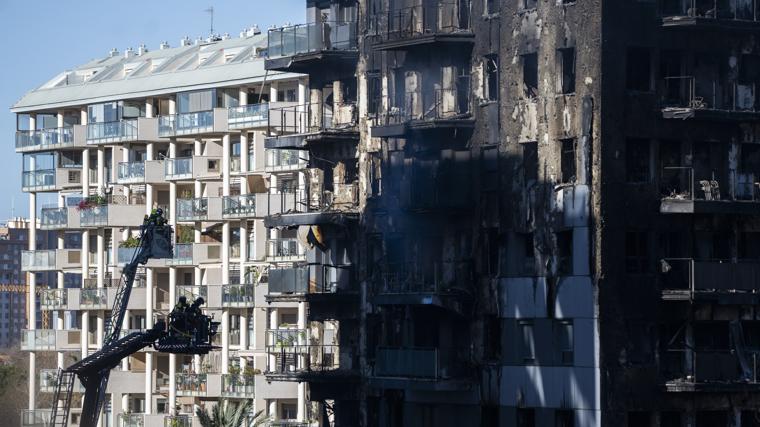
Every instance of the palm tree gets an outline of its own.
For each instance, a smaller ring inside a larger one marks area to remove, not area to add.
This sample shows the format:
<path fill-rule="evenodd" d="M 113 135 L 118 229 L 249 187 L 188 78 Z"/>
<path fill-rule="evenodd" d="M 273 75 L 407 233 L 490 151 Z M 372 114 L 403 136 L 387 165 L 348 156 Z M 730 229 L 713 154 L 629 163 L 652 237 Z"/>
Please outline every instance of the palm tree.
<path fill-rule="evenodd" d="M 200 423 L 203 427 L 257 427 L 262 426 L 269 421 L 269 417 L 264 415 L 262 410 L 255 413 L 253 417 L 249 419 L 247 416 L 252 403 L 247 400 L 237 404 L 230 403 L 225 400 L 221 400 L 212 408 L 211 415 L 206 408 L 199 408 L 195 411 Z"/>

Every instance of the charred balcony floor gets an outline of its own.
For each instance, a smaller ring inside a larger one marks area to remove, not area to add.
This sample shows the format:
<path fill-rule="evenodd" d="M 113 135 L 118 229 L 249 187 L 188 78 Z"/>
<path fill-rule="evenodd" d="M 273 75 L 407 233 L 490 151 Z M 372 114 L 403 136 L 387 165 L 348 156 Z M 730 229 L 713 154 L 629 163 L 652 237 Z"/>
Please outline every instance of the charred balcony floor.
<path fill-rule="evenodd" d="M 309 144 L 330 143 L 344 143 L 355 144 L 359 138 L 359 132 L 354 128 L 349 129 L 328 129 L 314 132 L 286 135 L 272 136 L 265 138 L 265 148 L 270 149 L 305 149 Z"/>
<path fill-rule="evenodd" d="M 420 49 L 471 49 L 474 43 L 475 38 L 473 33 L 463 29 L 462 31 L 450 33 L 425 33 L 408 36 L 389 37 L 372 45 L 373 49 L 380 51 L 409 50 Z"/>
<path fill-rule="evenodd" d="M 291 56 L 269 59 L 265 61 L 265 70 L 309 74 L 317 70 L 347 70 L 355 67 L 359 56 L 358 51 L 330 50 L 322 50 L 320 51 L 304 53 Z"/>
<path fill-rule="evenodd" d="M 760 27 L 760 22 L 752 18 L 742 19 L 743 18 L 723 17 L 699 16 L 692 14 L 686 13 L 662 17 L 662 27 L 667 28 L 689 30 L 696 30 L 700 31 L 707 30 L 732 31 L 742 32 L 749 31 L 757 31 Z"/>
<path fill-rule="evenodd" d="M 752 121 L 760 119 L 760 111 L 750 110 L 725 109 L 713 108 L 705 108 L 690 106 L 685 106 L 681 107 L 665 107 L 661 109 L 663 119 L 673 119 L 688 120 L 686 119 L 713 121 L 728 122 L 739 122 Z"/>
<path fill-rule="evenodd" d="M 660 212 L 664 214 L 724 214 L 755 215 L 760 214 L 760 200 L 711 200 L 668 197 L 661 199 Z"/>
<path fill-rule="evenodd" d="M 295 227 L 305 225 L 336 225 L 345 226 L 357 221 L 360 213 L 352 211 L 334 211 L 326 210 L 324 211 L 300 212 L 289 212 L 267 216 L 264 220 L 264 224 L 267 228 L 290 227 Z"/>

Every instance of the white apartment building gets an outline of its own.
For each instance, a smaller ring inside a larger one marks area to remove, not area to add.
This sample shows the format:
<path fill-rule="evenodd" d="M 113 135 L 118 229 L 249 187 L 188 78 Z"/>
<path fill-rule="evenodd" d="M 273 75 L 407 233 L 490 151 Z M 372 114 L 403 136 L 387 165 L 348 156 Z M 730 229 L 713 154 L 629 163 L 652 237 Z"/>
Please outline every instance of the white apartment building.
<path fill-rule="evenodd" d="M 22 269 L 28 274 L 30 306 L 37 304 L 50 313 L 51 329 L 36 329 L 35 311 L 29 312 L 28 327 L 21 336 L 22 349 L 29 352 L 29 408 L 21 415 L 23 426 L 47 425 L 51 409 L 39 404 L 37 395 L 55 390 L 55 369 L 37 366 L 40 352 L 56 352 L 59 369 L 99 349 L 123 266 L 135 250 L 132 244 L 146 213 L 161 206 L 175 229 L 175 254 L 173 259 L 151 260 L 135 282 L 122 330 L 146 329 L 171 310 L 180 295 L 206 298 L 204 310 L 221 323 L 216 343 L 221 349 L 206 356 L 187 356 L 159 353 L 148 347 L 124 360 L 110 375 L 106 412 L 100 416 L 102 426 L 141 426 L 198 425 L 195 408 L 226 399 L 253 399 L 255 411 L 262 410 L 272 418 L 271 425 L 310 425 L 312 419 L 306 383 L 264 376 L 273 365 L 286 366 L 273 349 L 304 342 L 307 336 L 307 307 L 303 298 L 289 298 L 301 285 L 278 284 L 275 292 L 269 292 L 270 272 L 281 279 L 292 273 L 291 284 L 298 283 L 296 264 L 305 262 L 305 249 L 294 230 L 266 229 L 263 217 L 292 209 L 297 197 L 287 197 L 303 186 L 304 155 L 294 151 L 265 149 L 264 138 L 273 122 L 296 120 L 292 117 L 269 115 L 269 110 L 288 111 L 287 107 L 308 102 L 308 77 L 298 74 L 264 70 L 267 36 L 252 28 L 233 39 L 228 36 L 197 40 L 183 39 L 177 48 L 164 43 L 159 48 L 116 51 L 58 75 L 22 97 L 11 109 L 19 117 L 15 151 L 23 156 L 23 191 L 29 195 L 30 224 L 39 221 L 43 230 L 58 230 L 57 249 L 37 251 L 34 227 L 30 227 L 29 250 L 22 253 Z M 35 276 L 48 271 L 57 272 L 56 286 L 37 292 Z M 81 234 L 81 245 L 69 245 L 68 233 Z M 81 275 L 81 285 L 70 289 L 64 284 Z M 78 425 L 76 405 L 70 416 L 69 425 Z"/>

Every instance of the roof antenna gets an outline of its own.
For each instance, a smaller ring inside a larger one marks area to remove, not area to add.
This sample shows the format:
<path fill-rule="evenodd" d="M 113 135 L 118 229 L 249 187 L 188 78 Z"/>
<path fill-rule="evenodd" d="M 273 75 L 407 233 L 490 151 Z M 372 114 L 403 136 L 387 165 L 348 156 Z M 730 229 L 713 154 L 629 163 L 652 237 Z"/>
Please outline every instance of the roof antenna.
<path fill-rule="evenodd" d="M 214 10 L 213 6 L 208 6 L 210 7 L 203 11 L 206 12 L 210 14 L 210 19 L 211 23 L 210 28 L 210 35 L 214 36 L 213 35 L 214 33 L 213 24 L 213 20 Z"/>

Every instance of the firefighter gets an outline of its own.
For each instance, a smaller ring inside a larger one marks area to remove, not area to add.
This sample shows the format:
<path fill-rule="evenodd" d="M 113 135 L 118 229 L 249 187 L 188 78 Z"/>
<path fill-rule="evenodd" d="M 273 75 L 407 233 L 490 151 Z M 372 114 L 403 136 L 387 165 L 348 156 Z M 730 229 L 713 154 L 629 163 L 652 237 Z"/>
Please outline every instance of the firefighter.
<path fill-rule="evenodd" d="M 175 306 L 171 313 L 171 327 L 179 332 L 185 332 L 188 327 L 188 311 L 189 307 L 185 296 L 180 296 L 178 302 Z"/>

